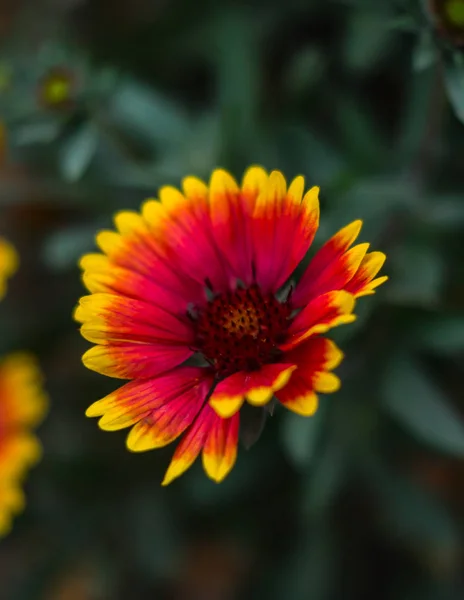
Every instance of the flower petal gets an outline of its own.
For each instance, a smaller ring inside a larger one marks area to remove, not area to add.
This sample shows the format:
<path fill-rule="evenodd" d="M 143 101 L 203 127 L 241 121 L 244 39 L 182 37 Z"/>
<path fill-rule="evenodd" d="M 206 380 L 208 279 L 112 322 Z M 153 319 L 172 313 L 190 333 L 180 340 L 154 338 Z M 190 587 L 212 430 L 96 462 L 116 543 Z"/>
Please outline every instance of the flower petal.
<path fill-rule="evenodd" d="M 304 186 L 304 179 L 300 176 L 293 181 L 288 190 L 283 175 L 278 171 L 272 171 L 266 184 L 261 190 L 255 204 L 252 226 L 253 240 L 253 254 L 256 273 L 256 282 L 266 291 L 276 291 L 289 277 L 308 249 L 313 239 L 319 223 L 318 187 L 314 187 L 302 198 Z"/>
<path fill-rule="evenodd" d="M 316 297 L 297 315 L 289 327 L 287 340 L 279 346 L 283 350 L 288 350 L 294 347 L 311 336 L 323 333 L 336 326 L 354 321 L 356 317 L 352 313 L 355 303 L 354 296 L 342 290 L 325 293 Z"/>
<path fill-rule="evenodd" d="M 389 277 L 385 276 L 374 279 L 382 267 L 386 259 L 386 255 L 381 252 L 371 252 L 364 257 L 356 273 L 346 287 L 346 290 L 353 294 L 356 298 L 374 293 L 374 289 L 386 281 Z"/>
<path fill-rule="evenodd" d="M 182 181 L 182 188 L 185 196 L 193 201 L 199 197 L 208 198 L 209 191 L 207 185 L 200 179 L 196 177 L 190 176 L 186 176 Z"/>
<path fill-rule="evenodd" d="M 289 278 L 294 270 L 306 254 L 312 243 L 319 226 L 319 217 L 320 213 L 319 202 L 319 187 L 315 186 L 304 194 L 299 211 L 298 218 L 293 219 L 293 224 L 289 224 L 287 231 L 286 238 L 289 242 L 288 251 L 289 258 L 282 271 L 276 284 L 278 288 Z M 289 188 L 287 196 L 295 206 L 298 202 L 300 195 L 299 187 L 303 185 L 303 178 L 297 178 L 292 183 Z M 288 254 L 283 251 L 283 255 Z"/>
<path fill-rule="evenodd" d="M 350 247 L 359 235 L 362 225 L 362 220 L 357 220 L 343 228 L 323 245 L 313 258 L 298 284 L 292 296 L 292 304 L 295 308 L 305 306 L 316 293 L 320 294 L 335 289 L 343 289 L 339 287 L 329 287 L 333 279 L 335 284 L 340 278 L 345 279 L 352 270 L 352 265 L 357 261 L 359 254 L 365 251 L 363 247 L 352 255 L 348 256 L 340 265 L 338 261 Z"/>
<path fill-rule="evenodd" d="M 183 437 L 176 449 L 171 462 L 166 472 L 161 485 L 165 486 L 169 485 L 172 481 L 180 476 L 190 468 L 200 453 L 205 441 L 207 432 L 206 426 L 201 418 L 197 418 L 192 427 Z"/>
<path fill-rule="evenodd" d="M 141 274 L 175 294 L 194 302 L 201 302 L 204 298 L 203 285 L 196 282 L 184 268 L 183 256 L 169 246 L 169 219 L 160 202 L 153 200 L 147 200 L 142 207 L 142 215 L 134 212 L 126 211 L 117 214 L 114 219 L 119 232 L 103 231 L 97 235 L 96 240 L 99 247 L 109 258 L 113 264 L 131 271 Z"/>
<path fill-rule="evenodd" d="M 276 392 L 277 398 L 285 407 L 302 416 L 312 416 L 318 408 L 318 397 L 316 392 L 329 393 L 339 390 L 340 380 L 333 374 L 328 371 L 338 366 L 343 357 L 342 353 L 332 341 L 322 337 L 312 338 L 285 354 L 285 359 L 297 364 L 298 368 L 284 388 Z"/>
<path fill-rule="evenodd" d="M 133 451 L 141 451 L 166 445 L 181 434 L 191 423 L 199 411 L 211 387 L 212 381 L 211 377 L 205 369 L 190 367 L 181 367 L 156 378 L 131 381 L 90 406 L 85 413 L 89 417 L 102 416 L 98 424 L 103 430 L 110 431 L 122 429 L 135 424 L 134 428 L 129 434 L 127 442 L 128 448 Z"/>
<path fill-rule="evenodd" d="M 204 282 L 196 279 L 185 258 L 185 254 L 177 244 L 175 237 L 176 225 L 167 212 L 165 207 L 159 200 L 149 199 L 142 204 L 142 217 L 134 213 L 139 219 L 134 225 L 133 229 L 125 232 L 123 239 L 119 242 L 117 250 L 112 252 L 102 245 L 100 236 L 96 237 L 100 246 L 112 260 L 121 266 L 137 271 L 158 283 L 171 292 L 198 305 L 204 302 Z"/>
<path fill-rule="evenodd" d="M 253 266 L 249 219 L 257 192 L 248 189 L 248 193 L 242 193 L 233 177 L 223 169 L 217 169 L 212 174 L 210 181 L 210 189 L 209 194 L 211 218 L 214 238 L 217 246 L 227 261 L 234 276 L 248 285 L 252 283 L 253 277 Z"/>
<path fill-rule="evenodd" d="M 139 342 L 144 343 L 169 342 L 181 345 L 190 345 L 193 341 L 193 329 L 189 323 L 152 304 L 113 294 L 98 293 L 82 297 L 74 315 L 76 320 L 82 323 L 81 332 L 86 339 L 92 342 L 106 344 L 113 342 Z"/>
<path fill-rule="evenodd" d="M 252 194 L 256 198 L 260 191 L 264 189 L 267 184 L 268 179 L 268 175 L 266 170 L 259 166 L 250 166 L 246 171 L 243 177 L 242 182 L 242 191 L 246 194 Z"/>
<path fill-rule="evenodd" d="M 6 287 L 6 280 L 14 274 L 18 267 L 18 256 L 12 245 L 4 239 L 0 237 L 0 299 L 4 295 Z"/>
<path fill-rule="evenodd" d="M 183 271 L 187 272 L 199 283 L 203 285 L 206 280 L 211 284 L 215 291 L 223 292 L 229 289 L 231 273 L 219 250 L 216 245 L 213 235 L 208 194 L 198 186 L 190 186 L 186 185 L 192 195 L 184 195 L 175 188 L 168 186 L 161 188 L 159 193 L 161 202 L 169 218 L 164 235 L 168 237 L 170 246 L 181 258 Z"/>
<path fill-rule="evenodd" d="M 190 300 L 186 295 L 170 290 L 160 283 L 136 271 L 119 266 L 113 262 L 106 256 L 102 254 L 88 254 L 81 258 L 80 265 L 83 270 L 83 281 L 88 290 L 92 293 L 105 293 L 118 294 L 130 298 L 152 303 L 174 314 L 185 314 Z"/>
<path fill-rule="evenodd" d="M 319 402 L 318 396 L 314 391 L 300 375 L 297 372 L 286 387 L 276 393 L 276 396 L 281 403 L 288 409 L 301 416 L 312 416 L 317 410 Z"/>
<path fill-rule="evenodd" d="M 17 432 L 13 431 L 9 433 L 4 432 L 0 441 L 0 481 L 11 481 L 22 477 L 25 471 L 40 460 L 42 453 L 42 448 L 38 439 L 32 434 L 28 432 Z"/>
<path fill-rule="evenodd" d="M 348 250 L 324 269 L 319 275 L 315 275 L 305 286 L 305 301 L 309 302 L 312 297 L 332 291 L 345 289 L 346 290 L 350 281 L 356 273 L 369 247 L 369 243 L 364 243 L 355 246 Z"/>
<path fill-rule="evenodd" d="M 44 418 L 48 405 L 48 399 L 43 389 L 43 377 L 35 356 L 25 352 L 17 352 L 7 355 L 0 363 L 0 420 L 2 431 L 28 426 L 35 426 Z"/>
<path fill-rule="evenodd" d="M 339 390 L 341 385 L 340 379 L 332 373 L 322 372 L 318 372 L 315 376 L 313 381 L 315 390 L 321 393 L 333 393 Z"/>
<path fill-rule="evenodd" d="M 24 509 L 25 503 L 24 494 L 18 485 L 14 482 L 0 482 L 0 512 L 6 510 L 11 514 L 16 514 Z M 1 527 L 0 529 L 0 535 L 1 533 Z"/>
<path fill-rule="evenodd" d="M 199 413 L 212 384 L 212 378 L 205 375 L 203 379 L 185 391 L 151 412 L 149 416 L 138 422 L 131 430 L 127 438 L 127 448 L 135 453 L 165 446 L 173 441 L 190 426 Z"/>
<path fill-rule="evenodd" d="M 213 480 L 218 483 L 226 477 L 233 467 L 236 461 L 239 429 L 239 413 L 237 413 L 229 419 L 223 419 L 217 416 L 211 408 L 207 406 L 213 413 L 212 421 L 209 430 L 205 443 L 202 456 L 204 469 L 207 475 Z"/>
<path fill-rule="evenodd" d="M 275 391 L 286 385 L 296 367 L 291 364 L 269 364 L 256 371 L 247 372 L 241 371 L 230 376 L 218 383 L 211 396 L 209 402 L 218 415 L 224 418 L 230 417 L 240 409 L 246 398 L 251 405 L 258 406 L 263 406 L 269 402 Z"/>
<path fill-rule="evenodd" d="M 98 345 L 91 348 L 82 356 L 83 364 L 89 369 L 110 377 L 123 379 L 152 378 L 179 365 L 193 355 L 193 351 L 186 346 L 162 344 L 151 345 L 147 344 L 113 343 L 102 346 Z"/>
<path fill-rule="evenodd" d="M 310 338 L 295 348 L 285 353 L 284 357 L 286 361 L 297 365 L 299 371 L 304 371 L 305 374 L 311 375 L 316 372 L 323 371 L 330 371 L 338 367 L 344 357 L 343 353 L 333 341 L 324 337 L 319 336 Z"/>
<path fill-rule="evenodd" d="M 0 482 L 0 537 L 5 536 L 10 530 L 13 517 L 24 509 L 25 501 L 24 494 L 16 482 L 4 482 Z"/>
<path fill-rule="evenodd" d="M 231 470 L 236 460 L 239 424 L 239 414 L 234 415 L 231 419 L 220 419 L 207 403 L 201 411 L 178 445 L 161 485 L 165 486 L 181 475 L 191 466 L 203 449 L 203 463 L 205 471 L 210 478 L 218 482 L 222 480 Z"/>
<path fill-rule="evenodd" d="M 88 407 L 85 413 L 87 417 L 102 417 L 99 422 L 100 428 L 107 431 L 119 430 L 130 426 L 149 415 L 151 409 L 158 406 L 161 402 L 158 396 L 154 395 L 153 380 L 135 380 L 128 383 L 101 399 L 95 402 Z"/>

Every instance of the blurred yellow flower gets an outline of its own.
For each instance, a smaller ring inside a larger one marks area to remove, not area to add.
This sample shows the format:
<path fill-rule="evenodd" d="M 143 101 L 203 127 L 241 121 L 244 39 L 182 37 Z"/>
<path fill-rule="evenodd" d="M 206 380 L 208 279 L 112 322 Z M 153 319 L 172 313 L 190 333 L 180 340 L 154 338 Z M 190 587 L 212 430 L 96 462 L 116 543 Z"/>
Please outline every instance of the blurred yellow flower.
<path fill-rule="evenodd" d="M 17 269 L 18 265 L 18 257 L 16 252 L 12 245 L 4 239 L 0 237 L 0 299 L 4 296 L 6 289 L 6 283 L 8 278 L 12 276 Z M 0 147 L 1 145 L 2 129 L 0 123 Z M 0 158 L 1 156 L 1 149 L 0 151 Z"/>
<path fill-rule="evenodd" d="M 10 530 L 12 518 L 24 508 L 24 498 L 22 490 L 22 483 L 28 469 L 40 459 L 41 449 L 39 441 L 31 431 L 42 419 L 46 411 L 48 402 L 42 387 L 43 379 L 35 357 L 26 353 L 14 353 L 6 356 L 0 363 L 0 536 L 6 534 Z"/>

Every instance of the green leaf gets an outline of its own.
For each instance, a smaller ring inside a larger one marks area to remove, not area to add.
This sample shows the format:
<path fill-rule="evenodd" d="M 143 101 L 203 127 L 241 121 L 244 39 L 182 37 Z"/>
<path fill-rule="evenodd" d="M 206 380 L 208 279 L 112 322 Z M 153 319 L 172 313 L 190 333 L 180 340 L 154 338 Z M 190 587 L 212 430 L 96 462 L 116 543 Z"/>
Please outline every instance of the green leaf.
<path fill-rule="evenodd" d="M 464 123 L 464 64 L 460 57 L 455 55 L 445 63 L 444 77 L 448 98 L 456 116 L 460 121 Z"/>
<path fill-rule="evenodd" d="M 443 451 L 457 456 L 464 457 L 464 426 L 459 415 L 448 403 L 440 389 L 430 380 L 425 372 L 408 355 L 398 355 L 395 360 L 387 370 L 383 387 L 383 404 L 386 410 L 417 438 Z"/>
<path fill-rule="evenodd" d="M 45 241 L 42 252 L 42 257 L 44 262 L 50 270 L 61 271 L 76 267 L 78 259 L 86 252 L 90 251 L 94 246 L 95 231 L 98 229 L 96 222 L 86 226 L 78 225 L 61 229 L 51 234 Z"/>
<path fill-rule="evenodd" d="M 187 118 L 180 106 L 159 92 L 133 79 L 127 78 L 121 82 L 113 94 L 106 116 L 119 130 L 138 137 L 147 142 L 174 144 L 182 140 L 188 128 Z"/>
<path fill-rule="evenodd" d="M 188 128 L 180 142 L 171 148 L 165 149 L 164 153 L 159 158 L 156 168 L 176 180 L 184 176 L 187 172 L 196 174 L 201 177 L 208 178 L 212 165 L 220 164 L 219 156 L 221 143 L 221 124 L 217 113 L 212 112 L 195 116 L 189 122 Z"/>
<path fill-rule="evenodd" d="M 320 436 L 322 428 L 326 418 L 326 406 L 323 402 L 313 417 L 305 417 L 289 412 L 285 416 L 282 423 L 281 430 L 281 437 L 284 450 L 292 462 L 299 468 L 303 468 L 307 467 L 311 464 Z"/>
<path fill-rule="evenodd" d="M 388 286 L 388 297 L 393 302 L 427 307 L 436 304 L 440 299 L 444 282 L 445 270 L 445 264 L 441 255 L 433 246 L 425 244 L 426 240 L 411 240 L 396 248 L 389 258 L 389 266 L 394 274 Z"/>
<path fill-rule="evenodd" d="M 269 406 L 265 407 L 255 407 L 247 403 L 246 402 L 240 411 L 240 439 L 246 449 L 249 450 L 259 439 L 264 429 L 269 413 Z"/>
<path fill-rule="evenodd" d="M 325 447 L 318 452 L 317 457 L 306 481 L 301 500 L 304 512 L 310 518 L 316 518 L 328 510 L 348 475 L 347 459 L 347 451 L 343 444 L 333 436 L 325 440 Z"/>
<path fill-rule="evenodd" d="M 289 64 L 285 74 L 284 86 L 287 92 L 293 96 L 298 96 L 307 92 L 312 88 L 319 83 L 326 69 L 327 65 L 326 59 L 322 52 L 316 47 L 312 45 L 306 45 L 296 52 Z"/>
<path fill-rule="evenodd" d="M 446 232 L 451 231 L 459 230 L 463 227 L 464 221 L 464 205 L 462 193 L 451 194 L 445 194 L 435 195 L 428 199 L 427 205 L 420 216 L 424 223 L 428 226 L 436 230 L 442 230 Z"/>
<path fill-rule="evenodd" d="M 361 71 L 370 69 L 386 54 L 392 39 L 392 28 L 385 25 L 387 24 L 391 11 L 387 11 L 385 7 L 377 6 L 376 11 L 360 9 L 353 13 L 353 16 L 350 21 L 345 40 L 343 56 L 348 68 Z"/>
<path fill-rule="evenodd" d="M 419 26 L 418 22 L 410 15 L 403 15 L 394 17 L 387 21 L 386 26 L 387 27 L 395 31 L 408 32 L 415 32 L 418 30 Z"/>
<path fill-rule="evenodd" d="M 80 179 L 86 171 L 95 155 L 97 148 L 99 138 L 97 128 L 91 123 L 86 123 L 71 137 L 66 141 L 61 151 L 60 158 L 60 164 L 61 172 L 64 178 L 69 181 L 74 182 Z"/>
<path fill-rule="evenodd" d="M 439 56 L 438 50 L 435 44 L 433 36 L 429 30 L 423 30 L 420 35 L 412 56 L 412 64 L 413 70 L 418 71 L 425 70 L 435 64 Z"/>
<path fill-rule="evenodd" d="M 436 317 L 430 318 L 425 322 L 419 325 L 412 333 L 414 337 L 414 342 L 421 350 L 429 350 L 443 354 L 453 353 L 464 349 L 464 316 L 440 315 Z"/>
<path fill-rule="evenodd" d="M 406 97 L 401 108 L 402 113 L 399 136 L 396 145 L 395 159 L 399 169 L 404 171 L 404 164 L 415 160 L 417 156 L 422 152 L 424 141 L 424 132 L 427 131 L 430 124 L 430 99 L 437 82 L 436 79 L 436 71 L 433 69 L 412 72 L 407 81 L 406 90 Z"/>
<path fill-rule="evenodd" d="M 246 13 L 234 8 L 220 12 L 215 29 L 215 51 L 218 102 L 221 115 L 222 146 L 222 160 L 236 170 L 242 169 L 252 156 L 251 149 L 254 144 L 257 118 L 257 104 L 260 76 L 258 57 L 259 49 L 254 28 Z M 250 156 L 244 156 L 248 151 Z"/>
<path fill-rule="evenodd" d="M 359 170 L 376 170 L 379 166 L 384 164 L 386 158 L 385 141 L 376 122 L 367 106 L 363 106 L 359 100 L 346 94 L 338 94 L 336 100 L 336 108 L 334 116 L 342 139 L 341 141 L 346 154 Z"/>
<path fill-rule="evenodd" d="M 37 144 L 50 144 L 57 138 L 61 130 L 62 124 L 59 120 L 53 119 L 43 119 L 19 125 L 17 128 L 13 128 L 13 145 L 18 147 L 23 146 L 27 146 Z"/>

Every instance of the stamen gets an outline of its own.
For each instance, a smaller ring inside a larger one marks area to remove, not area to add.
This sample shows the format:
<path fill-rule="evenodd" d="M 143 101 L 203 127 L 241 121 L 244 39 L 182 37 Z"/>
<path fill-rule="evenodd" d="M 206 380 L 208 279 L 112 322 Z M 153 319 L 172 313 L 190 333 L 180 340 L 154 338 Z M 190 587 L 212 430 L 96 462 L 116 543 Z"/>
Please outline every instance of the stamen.
<path fill-rule="evenodd" d="M 214 297 L 198 315 L 196 323 L 196 345 L 207 361 L 213 365 L 222 377 L 240 370 L 254 370 L 277 358 L 279 354 L 278 345 L 288 325 L 288 318 L 291 310 L 288 304 L 279 302 L 273 294 L 263 294 L 256 284 L 248 288 L 238 288 L 233 292 Z"/>

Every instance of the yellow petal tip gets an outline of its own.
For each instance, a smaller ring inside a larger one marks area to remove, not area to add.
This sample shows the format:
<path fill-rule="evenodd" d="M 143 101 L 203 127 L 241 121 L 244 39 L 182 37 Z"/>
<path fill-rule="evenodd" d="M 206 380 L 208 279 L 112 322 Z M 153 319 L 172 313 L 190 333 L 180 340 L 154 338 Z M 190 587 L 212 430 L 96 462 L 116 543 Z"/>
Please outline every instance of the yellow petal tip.
<path fill-rule="evenodd" d="M 224 395 L 219 395 L 215 397 L 213 393 L 213 395 L 209 401 L 210 405 L 219 417 L 224 418 L 228 418 L 232 417 L 235 413 L 239 411 L 244 401 L 243 395 L 233 397 Z"/>

